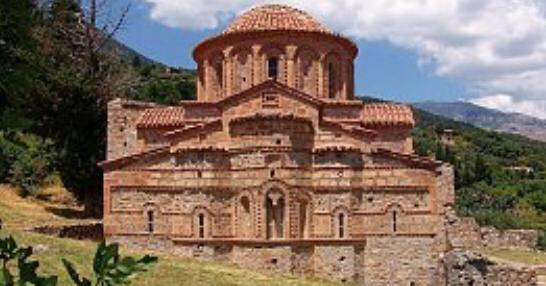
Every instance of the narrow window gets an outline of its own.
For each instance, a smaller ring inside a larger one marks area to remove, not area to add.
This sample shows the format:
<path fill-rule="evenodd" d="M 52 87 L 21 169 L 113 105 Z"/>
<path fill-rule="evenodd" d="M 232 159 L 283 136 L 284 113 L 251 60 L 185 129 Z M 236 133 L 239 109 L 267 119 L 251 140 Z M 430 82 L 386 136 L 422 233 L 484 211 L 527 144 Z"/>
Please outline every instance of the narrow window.
<path fill-rule="evenodd" d="M 334 65 L 331 63 L 329 63 L 328 66 L 328 97 L 332 99 L 335 98 L 335 80 L 336 82 L 335 73 Z"/>
<path fill-rule="evenodd" d="M 338 225 L 339 229 L 338 230 L 338 234 L 339 238 L 344 238 L 345 236 L 345 214 L 341 213 L 338 216 Z"/>
<path fill-rule="evenodd" d="M 154 212 L 152 210 L 148 210 L 150 211 L 147 211 L 147 226 L 149 234 L 154 232 Z"/>
<path fill-rule="evenodd" d="M 278 75 L 278 58 L 276 57 L 272 57 L 268 59 L 268 78 L 276 80 Z"/>
<path fill-rule="evenodd" d="M 205 218 L 204 214 L 199 214 L 198 217 L 198 226 L 199 238 L 205 238 Z"/>
<path fill-rule="evenodd" d="M 392 228 L 393 232 L 397 232 L 397 212 L 395 211 L 393 211 L 392 216 Z"/>

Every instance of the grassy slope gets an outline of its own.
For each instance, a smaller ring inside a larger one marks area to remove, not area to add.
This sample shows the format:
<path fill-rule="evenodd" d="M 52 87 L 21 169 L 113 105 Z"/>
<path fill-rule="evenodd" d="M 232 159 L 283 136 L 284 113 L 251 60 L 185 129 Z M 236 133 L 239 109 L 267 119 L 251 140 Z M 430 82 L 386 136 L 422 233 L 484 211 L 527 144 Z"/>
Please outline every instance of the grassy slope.
<path fill-rule="evenodd" d="M 29 198 L 25 199 L 19 197 L 12 188 L 0 184 L 0 217 L 3 221 L 5 228 L 0 231 L 0 237 L 13 235 L 20 245 L 32 246 L 37 250 L 34 259 L 40 261 L 40 271 L 45 274 L 59 275 L 59 285 L 71 285 L 68 277 L 61 263 L 61 258 L 66 258 L 74 263 L 80 272 L 88 277 L 91 273 L 92 261 L 96 245 L 92 242 L 58 238 L 24 231 L 22 229 L 43 225 L 81 223 L 83 220 L 71 219 L 50 213 L 50 209 L 64 209 L 62 204 L 43 201 Z M 161 254 L 159 263 L 148 273 L 137 276 L 132 285 L 252 285 L 338 285 L 330 282 L 315 280 L 308 280 L 292 276 L 246 270 L 224 263 L 204 262 Z M 144 254 L 123 249 L 123 253 L 140 256 Z M 46 194 L 58 196 L 58 190 L 47 190 Z M 64 208 L 77 212 L 77 208 Z"/>

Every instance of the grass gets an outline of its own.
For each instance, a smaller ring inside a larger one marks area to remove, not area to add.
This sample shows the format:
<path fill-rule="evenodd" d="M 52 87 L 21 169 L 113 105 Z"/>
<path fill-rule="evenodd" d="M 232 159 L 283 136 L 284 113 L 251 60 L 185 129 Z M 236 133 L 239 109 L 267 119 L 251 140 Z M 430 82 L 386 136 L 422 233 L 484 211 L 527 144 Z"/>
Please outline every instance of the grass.
<path fill-rule="evenodd" d="M 18 196 L 14 189 L 6 185 L 0 185 L 0 218 L 4 223 L 4 229 L 0 231 L 1 238 L 11 235 L 17 240 L 20 246 L 33 246 L 36 254 L 31 257 L 40 262 L 39 273 L 58 276 L 60 285 L 72 285 L 60 259 L 65 258 L 73 262 L 80 273 L 87 277 L 91 276 L 92 262 L 97 244 L 89 241 L 80 241 L 55 237 L 24 231 L 24 229 L 41 225 L 58 225 L 83 222 L 78 219 L 56 214 L 57 210 L 79 211 L 79 207 L 69 207 L 57 200 L 51 200 L 51 197 L 63 197 L 62 189 L 46 190 L 43 197 L 49 198 L 47 201 L 34 198 L 22 198 Z M 214 262 L 204 262 L 192 259 L 160 254 L 159 262 L 147 273 L 141 273 L 134 279 L 132 285 L 145 285 L 149 286 L 160 285 L 186 285 L 190 286 L 209 285 L 280 285 L 299 285 L 306 286 L 339 285 L 328 281 L 306 279 L 289 275 L 246 270 L 226 263 Z M 122 255 L 141 256 L 145 253 L 122 249 Z"/>
<path fill-rule="evenodd" d="M 82 219 L 77 219 L 77 214 L 82 212 L 82 208 L 78 206 L 67 206 L 66 201 L 70 200 L 69 195 L 65 190 L 57 186 L 52 186 L 45 189 L 40 197 L 49 199 L 47 200 L 29 197 L 23 198 L 18 195 L 16 189 L 8 185 L 0 185 L 0 218 L 5 226 L 15 229 L 25 229 L 42 225 L 61 225 L 77 223 L 81 223 Z"/>
<path fill-rule="evenodd" d="M 546 265 L 546 252 L 526 250 L 524 249 L 512 249 L 490 248 L 486 248 L 483 253 L 491 257 L 498 258 L 509 261 L 531 265 Z"/>
<path fill-rule="evenodd" d="M 204 285 L 291 285 L 314 286 L 339 285 L 334 283 L 320 280 L 309 280 L 289 275 L 255 272 L 224 263 L 206 262 L 166 255 L 159 255 L 159 262 L 147 273 L 138 274 L 133 281 L 132 285 L 186 285 L 191 286 Z M 5 237 L 12 234 L 21 246 L 26 246 L 30 245 L 39 250 L 32 257 L 40 262 L 40 273 L 50 275 L 57 275 L 59 279 L 59 285 L 72 285 L 66 272 L 61 262 L 61 258 L 65 258 L 73 262 L 78 270 L 85 276 L 89 277 L 91 273 L 92 261 L 96 245 L 92 242 L 64 239 L 17 230 L 0 229 L 0 237 Z M 142 256 L 142 253 L 122 249 L 122 255 Z"/>

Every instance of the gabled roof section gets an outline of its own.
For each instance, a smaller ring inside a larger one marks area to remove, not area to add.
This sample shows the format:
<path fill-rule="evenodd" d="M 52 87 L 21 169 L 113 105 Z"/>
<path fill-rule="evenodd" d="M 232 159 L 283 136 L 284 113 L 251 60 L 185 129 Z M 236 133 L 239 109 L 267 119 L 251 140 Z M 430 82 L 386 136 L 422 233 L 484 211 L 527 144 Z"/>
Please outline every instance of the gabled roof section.
<path fill-rule="evenodd" d="M 296 89 L 287 86 L 277 81 L 272 80 L 268 80 L 234 95 L 225 98 L 221 100 L 216 102 L 220 107 L 224 106 L 229 105 L 238 100 L 257 97 L 262 96 L 262 92 L 269 91 L 279 91 L 280 94 L 292 97 L 306 102 L 312 104 L 316 106 L 320 106 L 324 104 L 324 101 L 318 98 L 309 95 Z"/>
<path fill-rule="evenodd" d="M 349 125 L 337 122 L 326 120 L 322 120 L 319 125 L 329 128 L 331 128 L 337 131 L 342 132 L 351 136 L 355 136 L 359 138 L 372 138 L 376 136 L 377 132 L 373 130 L 368 129 L 358 126 Z"/>
<path fill-rule="evenodd" d="M 172 107 L 152 108 L 145 110 L 139 118 L 137 124 L 137 128 L 144 128 L 167 127 L 178 127 L 184 125 L 184 108 L 180 106 L 170 106 Z"/>
<path fill-rule="evenodd" d="M 103 161 L 96 164 L 103 169 L 108 170 L 114 168 L 120 168 L 134 162 L 146 157 L 154 156 L 169 153 L 170 147 L 168 146 L 163 146 L 151 150 L 135 154 L 130 155 L 116 159 Z"/>
<path fill-rule="evenodd" d="M 388 158 L 396 160 L 407 163 L 409 165 L 421 168 L 425 168 L 430 170 L 434 170 L 444 164 L 444 162 L 432 159 L 414 154 L 410 154 L 402 153 L 380 148 L 374 151 L 372 151 L 372 155 L 379 156 L 384 158 Z"/>
<path fill-rule="evenodd" d="M 207 122 L 197 123 L 197 124 L 185 126 L 182 128 L 167 132 L 164 135 L 164 137 L 169 138 L 173 138 L 181 135 L 186 134 L 193 132 L 205 131 L 206 130 L 211 127 L 220 125 L 221 127 L 221 119 L 216 119 Z"/>
<path fill-rule="evenodd" d="M 379 125 L 398 126 L 409 126 L 413 127 L 415 123 L 413 116 L 413 112 L 409 106 L 403 104 L 387 103 L 364 103 L 362 111 L 362 124 L 369 126 Z"/>

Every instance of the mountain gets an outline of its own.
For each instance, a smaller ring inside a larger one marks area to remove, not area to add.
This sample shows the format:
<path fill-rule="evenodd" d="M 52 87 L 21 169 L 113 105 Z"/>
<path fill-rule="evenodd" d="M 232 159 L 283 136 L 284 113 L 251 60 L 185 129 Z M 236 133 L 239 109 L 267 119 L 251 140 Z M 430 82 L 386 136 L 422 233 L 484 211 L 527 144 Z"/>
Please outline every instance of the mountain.
<path fill-rule="evenodd" d="M 412 104 L 416 107 L 429 112 L 438 115 L 453 119 L 453 120 L 465 122 L 482 128 L 494 130 L 500 132 L 516 134 L 522 135 L 535 140 L 546 142 L 546 120 L 541 119 L 517 113 L 506 113 L 499 111 L 482 107 L 468 102 L 423 102 Z"/>
<path fill-rule="evenodd" d="M 141 65 L 156 65 L 162 67 L 166 67 L 166 66 L 158 62 L 143 55 L 137 51 L 131 48 L 114 38 L 110 38 L 112 39 L 107 40 L 105 44 L 103 49 L 105 49 L 107 53 L 115 54 L 119 56 L 123 59 L 129 62 L 134 62 L 137 58 Z"/>

